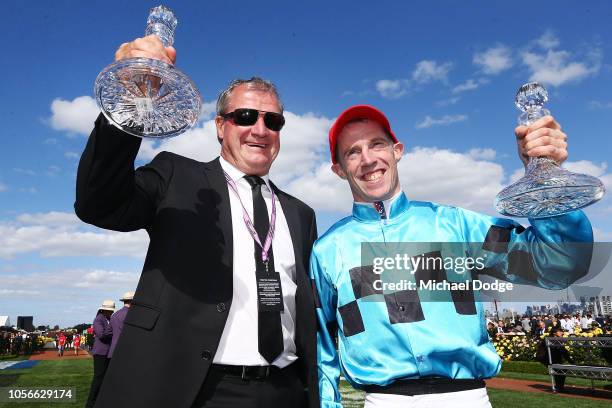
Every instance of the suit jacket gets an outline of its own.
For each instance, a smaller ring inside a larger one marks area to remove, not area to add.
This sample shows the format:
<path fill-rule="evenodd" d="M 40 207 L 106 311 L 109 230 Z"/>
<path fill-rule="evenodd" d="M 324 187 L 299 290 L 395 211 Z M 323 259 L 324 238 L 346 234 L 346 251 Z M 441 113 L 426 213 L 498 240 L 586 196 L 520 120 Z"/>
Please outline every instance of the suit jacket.
<path fill-rule="evenodd" d="M 100 227 L 120 231 L 147 230 L 150 242 L 141 276 L 120 337 L 97 400 L 96 407 L 190 407 L 203 384 L 219 343 L 232 301 L 232 274 L 233 252 L 232 223 L 228 188 L 218 159 L 206 164 L 167 152 L 158 154 L 150 164 L 134 170 L 134 161 L 142 139 L 125 134 L 111 125 L 100 114 L 80 161 L 77 177 L 75 212 L 82 220 Z M 300 201 L 273 186 L 286 218 L 292 238 L 296 263 L 296 341 L 298 364 L 303 382 L 308 387 L 309 407 L 319 407 L 316 364 L 316 326 L 314 302 L 308 275 L 308 263 L 312 245 L 316 238 L 316 223 L 313 210 Z"/>
<path fill-rule="evenodd" d="M 92 351 L 92 354 L 95 355 L 107 356 L 110 346 L 112 339 L 112 329 L 110 325 L 109 321 L 102 313 L 98 313 L 95 318 L 93 323 L 95 339 Z"/>
<path fill-rule="evenodd" d="M 128 307 L 124 306 L 113 314 L 110 319 L 110 325 L 112 329 L 112 339 L 108 353 L 107 357 L 112 358 L 115 349 L 119 338 L 122 332 L 123 327 L 125 318 L 129 309 Z"/>

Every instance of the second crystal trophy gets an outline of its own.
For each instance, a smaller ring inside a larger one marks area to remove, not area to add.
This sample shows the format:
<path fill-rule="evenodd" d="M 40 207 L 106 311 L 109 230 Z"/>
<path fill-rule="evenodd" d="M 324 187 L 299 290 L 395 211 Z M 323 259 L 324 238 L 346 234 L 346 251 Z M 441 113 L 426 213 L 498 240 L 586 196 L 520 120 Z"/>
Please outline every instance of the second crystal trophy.
<path fill-rule="evenodd" d="M 148 138 L 164 138 L 176 136 L 191 128 L 198 120 L 202 104 L 200 95 L 195 85 L 186 75 L 171 65 L 159 60 L 144 58 L 130 58 L 117 61 L 105 68 L 97 77 L 94 89 L 96 102 L 108 120 L 115 126 L 132 135 Z M 172 45 L 177 21 L 171 10 L 163 6 L 159 6 L 150 10 L 145 35 L 156 34 L 165 47 Z"/>
<path fill-rule="evenodd" d="M 496 210 L 505 215 L 520 217 L 539 218 L 550 217 L 564 214 L 574 210 L 582 208 L 594 203 L 603 197 L 605 190 L 603 184 L 598 178 L 583 174 L 569 172 L 548 157 L 531 157 L 528 163 L 524 177 L 499 192 L 495 200 Z M 542 107 L 548 100 L 548 95 L 546 89 L 535 81 L 521 86 L 516 96 L 515 102 L 517 107 L 523 112 L 519 117 L 519 124 L 528 126 L 542 117 L 551 113 Z"/>

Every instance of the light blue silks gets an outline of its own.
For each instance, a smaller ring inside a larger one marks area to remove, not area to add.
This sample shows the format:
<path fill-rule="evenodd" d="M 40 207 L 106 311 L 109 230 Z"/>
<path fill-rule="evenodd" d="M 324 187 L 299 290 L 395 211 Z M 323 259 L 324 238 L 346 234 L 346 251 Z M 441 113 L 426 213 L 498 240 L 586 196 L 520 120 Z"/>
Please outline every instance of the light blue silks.
<path fill-rule="evenodd" d="M 340 372 L 356 389 L 361 385 L 387 385 L 398 379 L 437 377 L 464 379 L 479 379 L 494 377 L 500 371 L 501 361 L 488 337 L 482 304 L 476 300 L 463 309 L 451 301 L 431 301 L 414 304 L 414 298 L 401 298 L 400 294 L 374 295 L 358 292 L 356 288 L 371 283 L 362 264 L 362 243 L 433 242 L 484 243 L 478 246 L 485 254 L 487 274 L 517 283 L 529 283 L 552 289 L 563 288 L 587 273 L 590 254 L 576 253 L 568 243 L 593 242 L 592 227 L 581 210 L 554 218 L 530 220 L 532 226 L 526 229 L 513 220 L 493 217 L 458 208 L 408 200 L 401 192 L 386 208 L 388 219 L 382 220 L 373 205 L 354 204 L 352 215 L 337 222 L 314 244 L 311 260 L 310 271 L 317 297 L 319 385 L 323 407 L 341 407 L 338 386 Z M 337 331 L 338 353 L 333 339 Z"/>

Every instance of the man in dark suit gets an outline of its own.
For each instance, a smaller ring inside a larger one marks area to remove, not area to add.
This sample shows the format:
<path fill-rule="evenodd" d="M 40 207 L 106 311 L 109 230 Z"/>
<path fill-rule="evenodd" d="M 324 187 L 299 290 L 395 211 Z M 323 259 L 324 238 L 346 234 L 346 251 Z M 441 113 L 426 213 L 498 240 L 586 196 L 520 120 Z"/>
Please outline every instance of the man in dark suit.
<path fill-rule="evenodd" d="M 257 407 L 319 406 L 316 365 L 316 322 L 307 266 L 312 245 L 317 236 L 314 211 L 300 201 L 279 190 L 269 180 L 267 174 L 280 148 L 280 130 L 284 123 L 282 104 L 273 84 L 258 78 L 234 81 L 219 97 L 215 122 L 222 156 L 206 164 L 166 152 L 159 153 L 148 165 L 134 170 L 134 161 L 142 140 L 119 131 L 100 115 L 79 163 L 75 209 L 82 220 L 100 227 L 120 231 L 146 229 L 150 237 L 149 249 L 135 295 L 95 407 Z M 156 37 L 151 36 L 121 45 L 115 59 L 144 56 L 173 62 L 176 55 L 172 47 L 164 48 Z"/>

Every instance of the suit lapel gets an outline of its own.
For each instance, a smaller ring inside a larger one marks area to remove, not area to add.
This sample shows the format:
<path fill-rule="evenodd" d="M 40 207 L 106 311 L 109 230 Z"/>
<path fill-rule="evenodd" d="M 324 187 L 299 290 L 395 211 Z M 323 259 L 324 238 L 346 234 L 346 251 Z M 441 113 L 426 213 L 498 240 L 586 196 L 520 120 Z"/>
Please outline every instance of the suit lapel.
<path fill-rule="evenodd" d="M 205 173 L 211 188 L 212 201 L 218 212 L 217 227 L 222 231 L 224 248 L 222 258 L 224 263 L 229 267 L 230 271 L 233 269 L 233 233 L 229 192 L 224 174 L 218 158 L 205 164 Z"/>

